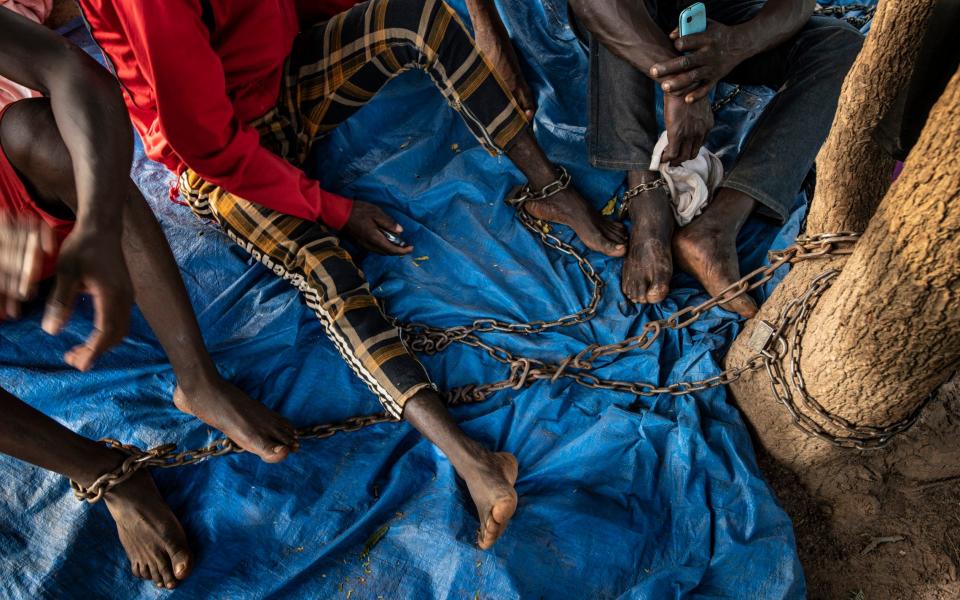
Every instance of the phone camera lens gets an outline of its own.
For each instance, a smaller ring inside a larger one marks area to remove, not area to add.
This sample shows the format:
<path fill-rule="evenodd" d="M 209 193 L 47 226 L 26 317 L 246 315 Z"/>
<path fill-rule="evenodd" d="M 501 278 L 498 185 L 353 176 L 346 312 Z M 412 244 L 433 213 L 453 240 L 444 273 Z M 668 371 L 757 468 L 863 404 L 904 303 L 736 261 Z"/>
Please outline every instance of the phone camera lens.
<path fill-rule="evenodd" d="M 691 21 L 692 23 L 692 17 L 688 16 L 687 18 L 686 16 L 686 22 L 690 23 Z"/>

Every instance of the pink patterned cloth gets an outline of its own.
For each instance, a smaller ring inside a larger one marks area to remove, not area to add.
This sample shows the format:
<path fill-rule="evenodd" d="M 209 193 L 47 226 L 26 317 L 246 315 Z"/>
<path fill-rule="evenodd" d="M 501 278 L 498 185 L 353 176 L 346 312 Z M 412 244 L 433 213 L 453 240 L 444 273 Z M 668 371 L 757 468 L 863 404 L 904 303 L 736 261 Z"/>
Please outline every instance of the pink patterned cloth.
<path fill-rule="evenodd" d="M 50 14 L 53 6 L 53 0 L 0 0 L 0 7 L 11 10 L 27 18 L 42 24 Z M 1 77 L 0 78 L 0 109 L 13 102 L 25 98 L 38 96 L 39 93 Z"/>

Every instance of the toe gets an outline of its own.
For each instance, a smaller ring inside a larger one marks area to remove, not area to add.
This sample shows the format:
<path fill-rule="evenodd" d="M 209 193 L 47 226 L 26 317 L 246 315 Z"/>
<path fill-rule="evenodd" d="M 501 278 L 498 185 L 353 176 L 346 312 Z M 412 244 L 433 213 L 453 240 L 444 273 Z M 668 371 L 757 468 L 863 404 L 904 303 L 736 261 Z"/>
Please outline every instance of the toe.
<path fill-rule="evenodd" d="M 263 461 L 271 464 L 275 464 L 283 461 L 289 456 L 290 448 L 285 444 L 281 442 L 269 442 L 269 446 L 261 453 L 259 455 Z"/>
<path fill-rule="evenodd" d="M 746 319 L 750 319 L 756 315 L 758 311 L 758 307 L 754 301 L 746 295 L 743 295 L 722 305 L 721 306 L 725 309 L 736 313 Z"/>
<path fill-rule="evenodd" d="M 646 302 L 652 304 L 659 304 L 665 300 L 669 293 L 669 285 L 661 282 L 651 283 L 647 288 L 646 295 Z"/>
<path fill-rule="evenodd" d="M 176 579 L 181 581 L 189 576 L 192 566 L 192 561 L 189 551 L 183 549 L 170 552 L 171 564 L 173 567 L 173 573 Z"/>
<path fill-rule="evenodd" d="M 626 253 L 626 243 L 613 241 L 606 238 L 603 241 L 596 250 L 606 255 L 612 257 L 623 257 Z"/>
<path fill-rule="evenodd" d="M 172 589 L 176 586 L 177 580 L 173 573 L 173 569 L 170 562 L 170 558 L 166 553 L 162 553 L 162 555 L 158 557 L 155 567 L 155 571 L 159 573 L 160 581 L 165 588 Z"/>
<path fill-rule="evenodd" d="M 154 576 L 151 569 L 150 564 L 146 562 L 140 564 L 140 570 L 142 578 L 146 580 L 154 580 Z"/>
<path fill-rule="evenodd" d="M 606 237 L 617 244 L 625 244 L 628 240 L 628 234 L 626 229 L 622 223 L 606 220 L 603 227 L 605 236 Z"/>

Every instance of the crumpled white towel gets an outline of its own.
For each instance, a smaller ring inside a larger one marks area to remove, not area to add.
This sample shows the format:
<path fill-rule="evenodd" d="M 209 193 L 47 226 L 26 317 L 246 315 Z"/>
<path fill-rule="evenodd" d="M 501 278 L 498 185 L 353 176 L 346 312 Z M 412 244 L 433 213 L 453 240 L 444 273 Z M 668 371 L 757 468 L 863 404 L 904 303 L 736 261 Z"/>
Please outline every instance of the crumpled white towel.
<path fill-rule="evenodd" d="M 684 162 L 679 166 L 661 165 L 661 156 L 668 143 L 667 131 L 664 131 L 654 148 L 649 169 L 653 171 L 659 171 L 665 180 L 669 189 L 674 216 L 679 226 L 685 226 L 701 213 L 709 201 L 713 193 L 722 181 L 724 172 L 723 166 L 719 158 L 704 147 L 701 148 L 697 157 Z"/>

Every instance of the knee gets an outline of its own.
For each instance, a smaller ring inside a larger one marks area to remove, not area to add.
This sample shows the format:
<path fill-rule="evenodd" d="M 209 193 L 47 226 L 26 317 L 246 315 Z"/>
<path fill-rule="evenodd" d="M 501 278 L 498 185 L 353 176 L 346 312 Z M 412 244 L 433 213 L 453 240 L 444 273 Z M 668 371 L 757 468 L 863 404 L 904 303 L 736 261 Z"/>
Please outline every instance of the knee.
<path fill-rule="evenodd" d="M 0 123 L 0 142 L 9 161 L 21 173 L 41 192 L 62 197 L 64 192 L 73 189 L 73 172 L 71 160 L 58 128 L 51 109 L 49 100 L 45 98 L 35 98 L 18 101 L 9 106 Z"/>
<path fill-rule="evenodd" d="M 861 50 L 865 38 L 860 32 L 848 23 L 839 20 L 833 23 L 818 28 L 818 48 L 822 48 L 822 52 L 827 52 L 838 67 L 843 67 L 845 73 L 852 64 Z"/>

